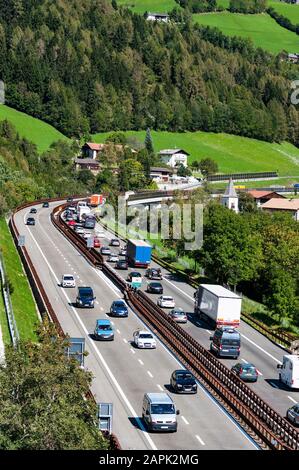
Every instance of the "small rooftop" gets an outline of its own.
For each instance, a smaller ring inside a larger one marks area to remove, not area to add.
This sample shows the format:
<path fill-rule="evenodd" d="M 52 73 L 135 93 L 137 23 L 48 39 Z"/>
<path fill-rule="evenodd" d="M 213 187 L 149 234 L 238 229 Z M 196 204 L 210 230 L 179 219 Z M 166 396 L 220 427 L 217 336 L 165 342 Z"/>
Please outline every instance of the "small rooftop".
<path fill-rule="evenodd" d="M 164 150 L 160 150 L 159 154 L 164 155 L 172 155 L 178 153 L 184 153 L 186 155 L 190 155 L 189 153 L 182 149 L 162 149 Z"/>
<path fill-rule="evenodd" d="M 266 209 L 289 210 L 295 211 L 299 210 L 299 199 L 287 199 L 273 198 L 261 205 L 262 209 Z"/>

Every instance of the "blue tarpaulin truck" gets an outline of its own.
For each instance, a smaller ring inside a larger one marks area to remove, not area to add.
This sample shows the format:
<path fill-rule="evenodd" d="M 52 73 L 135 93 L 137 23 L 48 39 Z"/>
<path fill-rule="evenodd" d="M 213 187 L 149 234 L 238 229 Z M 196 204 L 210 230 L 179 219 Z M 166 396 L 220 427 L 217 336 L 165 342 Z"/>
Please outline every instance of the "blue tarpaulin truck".
<path fill-rule="evenodd" d="M 129 239 L 127 243 L 127 255 L 128 261 L 132 266 L 137 267 L 146 267 L 150 264 L 152 247 L 149 244 L 142 240 L 135 240 Z"/>

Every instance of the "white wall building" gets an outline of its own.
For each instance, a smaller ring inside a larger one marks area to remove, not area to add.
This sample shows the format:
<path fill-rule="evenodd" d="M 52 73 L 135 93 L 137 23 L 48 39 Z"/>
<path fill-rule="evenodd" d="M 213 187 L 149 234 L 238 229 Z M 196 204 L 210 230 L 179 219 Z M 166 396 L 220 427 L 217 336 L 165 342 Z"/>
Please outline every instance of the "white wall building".
<path fill-rule="evenodd" d="M 158 13 L 148 12 L 146 18 L 148 20 L 153 21 L 168 22 L 169 20 L 169 16 L 168 14 Z"/>
<path fill-rule="evenodd" d="M 176 166 L 180 166 L 181 164 L 187 167 L 187 158 L 190 154 L 187 152 L 181 149 L 164 149 L 159 152 L 159 156 L 161 157 L 162 162 L 173 168 Z"/>
<path fill-rule="evenodd" d="M 232 179 L 230 179 L 229 183 L 225 191 L 225 192 L 221 198 L 221 204 L 229 209 L 234 210 L 237 214 L 239 211 L 239 199 L 235 189 L 233 183 Z"/>

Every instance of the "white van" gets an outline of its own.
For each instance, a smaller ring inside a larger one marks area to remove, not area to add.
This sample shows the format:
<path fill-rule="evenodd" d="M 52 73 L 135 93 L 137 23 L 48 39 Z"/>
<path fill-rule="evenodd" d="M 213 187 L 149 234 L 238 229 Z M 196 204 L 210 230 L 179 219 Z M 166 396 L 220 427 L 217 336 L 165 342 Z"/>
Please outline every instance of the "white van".
<path fill-rule="evenodd" d="M 170 396 L 166 393 L 146 393 L 143 399 L 142 416 L 148 428 L 148 429 L 158 431 L 168 431 L 177 432 L 177 415 L 181 412 L 177 410 L 173 401 Z"/>
<path fill-rule="evenodd" d="M 280 369 L 279 376 L 279 380 L 290 388 L 294 389 L 299 388 L 299 355 L 283 355 L 283 363 L 276 366 Z"/>

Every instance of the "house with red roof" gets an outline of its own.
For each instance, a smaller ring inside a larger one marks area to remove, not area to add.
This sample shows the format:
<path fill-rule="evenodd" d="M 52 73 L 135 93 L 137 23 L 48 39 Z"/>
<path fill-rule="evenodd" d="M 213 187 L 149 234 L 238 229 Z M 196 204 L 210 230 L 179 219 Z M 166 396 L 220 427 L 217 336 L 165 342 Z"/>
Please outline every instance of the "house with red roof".
<path fill-rule="evenodd" d="M 271 199 L 284 199 L 286 198 L 282 195 L 274 191 L 262 190 L 251 190 L 247 192 L 253 197 L 258 207 L 259 207 L 263 204 Z"/>

